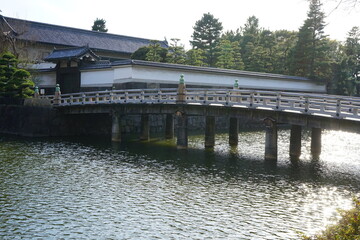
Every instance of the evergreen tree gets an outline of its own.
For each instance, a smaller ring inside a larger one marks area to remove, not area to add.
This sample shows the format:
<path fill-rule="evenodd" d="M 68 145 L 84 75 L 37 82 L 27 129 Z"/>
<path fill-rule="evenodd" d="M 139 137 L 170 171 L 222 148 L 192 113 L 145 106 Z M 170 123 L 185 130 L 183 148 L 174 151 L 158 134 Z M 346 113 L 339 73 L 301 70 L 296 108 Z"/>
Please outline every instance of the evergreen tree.
<path fill-rule="evenodd" d="M 184 45 L 178 45 L 178 43 L 180 40 L 181 39 L 173 38 L 171 39 L 172 43 L 170 43 L 170 47 L 169 47 L 166 59 L 166 62 L 170 63 L 183 64 L 186 62 L 186 53 L 184 47 Z"/>
<path fill-rule="evenodd" d="M 205 54 L 203 50 L 201 49 L 190 49 L 190 50 L 186 52 L 187 57 L 186 62 L 186 64 L 194 66 L 204 66 L 206 65 L 204 61 L 205 61 Z"/>
<path fill-rule="evenodd" d="M 273 64 L 274 68 L 274 73 L 283 74 L 290 74 L 289 70 L 291 61 L 291 51 L 295 46 L 297 39 L 297 32 L 295 32 L 284 30 L 275 31 L 275 33 L 276 43 Z"/>
<path fill-rule="evenodd" d="M 166 56 L 168 50 L 162 47 L 161 46 L 158 40 L 151 40 L 149 45 L 148 48 L 149 49 L 147 53 L 146 54 L 145 60 L 149 61 L 158 62 L 165 62 Z"/>
<path fill-rule="evenodd" d="M 107 32 L 108 32 L 108 29 L 106 27 L 106 21 L 103 19 L 101 19 L 97 18 L 94 22 L 93 26 L 92 27 L 92 31 Z"/>
<path fill-rule="evenodd" d="M 217 53 L 218 57 L 217 58 L 216 67 L 229 69 L 233 69 L 242 70 L 244 67 L 244 65 L 241 58 L 240 51 L 239 43 L 237 41 L 233 42 L 229 42 L 231 41 L 224 39 L 222 40 L 221 40 L 217 48 Z"/>
<path fill-rule="evenodd" d="M 245 70 L 255 71 L 251 65 L 252 65 L 253 53 L 252 51 L 258 46 L 259 34 L 261 30 L 260 31 L 259 24 L 259 19 L 254 16 L 252 16 L 247 19 L 247 21 L 242 29 L 241 27 L 242 39 L 240 44 L 241 50 L 241 54 L 245 66 Z"/>
<path fill-rule="evenodd" d="M 34 83 L 30 79 L 30 73 L 23 69 L 19 69 L 17 66 L 18 61 L 14 55 L 8 52 L 7 52 L 0 56 L 0 96 L 10 97 L 25 98 L 31 97 L 35 92 L 31 89 L 34 87 Z"/>
<path fill-rule="evenodd" d="M 310 9 L 308 13 L 308 17 L 305 21 L 303 25 L 299 30 L 298 35 L 298 41 L 293 52 L 293 56 L 291 74 L 312 78 L 320 80 L 330 79 L 331 71 L 330 59 L 328 58 L 329 42 L 324 34 L 325 22 L 325 16 L 321 9 L 322 4 L 321 4 L 320 0 L 310 0 Z"/>
<path fill-rule="evenodd" d="M 341 51 L 337 54 L 341 58 L 335 69 L 334 83 L 335 93 L 338 94 L 351 95 L 355 95 L 360 96 L 360 31 L 358 27 L 353 27 L 349 33 L 344 46 L 343 46 Z"/>
<path fill-rule="evenodd" d="M 194 39 L 190 42 L 194 49 L 201 49 L 205 52 L 206 58 L 206 63 L 210 66 L 215 66 L 216 59 L 215 58 L 215 49 L 220 38 L 221 33 L 223 28 L 222 23 L 211 14 L 207 13 L 208 14 L 204 14 L 202 18 L 196 22 L 194 28 L 193 26 L 194 31 L 192 37 Z"/>

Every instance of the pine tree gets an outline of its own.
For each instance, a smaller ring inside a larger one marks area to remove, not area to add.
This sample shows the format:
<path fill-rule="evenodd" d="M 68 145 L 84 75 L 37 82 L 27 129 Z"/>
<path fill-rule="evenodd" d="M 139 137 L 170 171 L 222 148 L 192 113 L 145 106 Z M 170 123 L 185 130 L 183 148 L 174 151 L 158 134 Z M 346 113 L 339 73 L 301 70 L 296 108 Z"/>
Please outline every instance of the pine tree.
<path fill-rule="evenodd" d="M 159 62 L 163 62 L 166 56 L 167 50 L 162 47 L 161 46 L 158 40 L 151 40 L 149 46 L 148 45 L 149 50 L 146 54 L 146 55 L 145 59 L 148 61 Z"/>
<path fill-rule="evenodd" d="M 186 53 L 184 47 L 184 45 L 179 45 L 178 43 L 180 40 L 181 39 L 173 38 L 171 39 L 172 43 L 170 43 L 170 48 L 169 46 L 168 52 L 166 58 L 166 62 L 170 63 L 183 64 L 185 63 L 186 59 Z"/>
<path fill-rule="evenodd" d="M 206 63 L 210 66 L 215 66 L 216 59 L 215 58 L 215 49 L 219 41 L 221 33 L 223 28 L 222 23 L 211 14 L 207 13 L 208 14 L 204 14 L 202 18 L 196 22 L 194 28 L 193 26 L 194 31 L 192 36 L 193 40 L 190 42 L 194 49 L 201 49 L 205 52 L 206 58 Z"/>
<path fill-rule="evenodd" d="M 93 26 L 92 27 L 92 31 L 107 32 L 108 32 L 108 29 L 106 27 L 106 20 L 97 18 L 94 22 Z"/>
<path fill-rule="evenodd" d="M 30 73 L 24 69 L 20 69 L 17 67 L 18 61 L 16 57 L 12 53 L 7 52 L 0 56 L 0 96 L 22 98 L 26 98 L 31 97 L 35 92 L 31 89 L 34 87 L 34 83 L 30 79 Z"/>
<path fill-rule="evenodd" d="M 204 66 L 206 65 L 204 61 L 205 61 L 205 54 L 203 50 L 201 49 L 190 49 L 190 50 L 186 52 L 187 57 L 186 62 L 186 64 L 194 66 Z"/>
<path fill-rule="evenodd" d="M 298 41 L 294 49 L 292 57 L 292 65 L 291 74 L 297 75 L 319 80 L 329 80 L 331 73 L 331 66 L 328 52 L 330 48 L 329 48 L 327 36 L 324 34 L 325 22 L 325 14 L 321 10 L 321 4 L 320 0 L 310 0 L 310 9 L 308 13 L 308 17 L 305 21 L 303 25 L 299 30 L 298 35 Z"/>
<path fill-rule="evenodd" d="M 247 20 L 243 28 L 241 28 L 242 37 L 240 45 L 241 49 L 241 54 L 245 66 L 245 70 L 256 71 L 256 69 L 253 69 L 251 61 L 253 60 L 253 53 L 252 51 L 258 46 L 259 34 L 261 30 L 260 31 L 259 24 L 259 19 L 254 16 L 250 16 Z"/>
<path fill-rule="evenodd" d="M 241 58 L 240 51 L 239 43 L 235 41 L 236 42 L 230 42 L 229 40 L 223 39 L 225 40 L 221 40 L 217 48 L 217 53 L 218 57 L 217 58 L 216 67 L 230 69 L 235 69 L 242 70 L 244 67 L 244 65 Z"/>

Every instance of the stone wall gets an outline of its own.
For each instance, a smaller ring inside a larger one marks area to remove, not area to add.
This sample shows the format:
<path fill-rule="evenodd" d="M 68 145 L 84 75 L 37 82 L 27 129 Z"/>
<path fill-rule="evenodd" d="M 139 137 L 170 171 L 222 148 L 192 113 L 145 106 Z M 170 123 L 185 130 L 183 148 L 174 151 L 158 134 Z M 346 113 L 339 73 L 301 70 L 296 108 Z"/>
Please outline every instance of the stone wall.
<path fill-rule="evenodd" d="M 12 105 L 0 104 L 0 132 L 17 135 L 38 137 L 45 136 L 60 136 L 83 135 L 111 135 L 111 129 L 112 119 L 110 114 L 82 114 L 64 115 L 58 110 L 53 108 L 46 103 L 33 99 L 27 100 L 24 104 Z M 141 116 L 137 115 L 125 116 L 121 118 L 121 125 L 122 133 L 127 134 L 136 134 L 140 133 L 141 125 Z M 165 133 L 165 125 L 166 115 L 150 115 L 150 133 Z M 204 131 L 205 127 L 205 117 L 199 116 L 189 116 L 188 121 L 188 129 L 191 131 Z M 227 131 L 229 124 L 227 116 L 216 117 L 216 130 L 221 131 Z M 240 119 L 240 128 L 247 128 L 254 125 Z M 175 129 L 177 124 L 175 120 Z"/>

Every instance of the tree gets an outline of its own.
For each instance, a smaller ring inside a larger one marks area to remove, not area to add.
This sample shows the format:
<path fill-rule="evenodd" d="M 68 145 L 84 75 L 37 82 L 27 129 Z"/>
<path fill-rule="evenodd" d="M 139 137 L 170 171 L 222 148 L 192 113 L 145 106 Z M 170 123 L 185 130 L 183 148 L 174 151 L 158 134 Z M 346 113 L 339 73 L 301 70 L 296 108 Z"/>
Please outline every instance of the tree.
<path fill-rule="evenodd" d="M 158 40 L 151 40 L 149 45 L 148 47 L 149 51 L 146 54 L 145 60 L 147 61 L 160 62 L 164 62 L 166 58 L 166 55 L 168 50 L 162 47 L 161 46 Z"/>
<path fill-rule="evenodd" d="M 19 69 L 17 66 L 18 60 L 12 53 L 6 52 L 0 56 L 0 96 L 7 97 L 26 98 L 31 97 L 35 92 L 31 89 L 34 87 L 34 83 L 30 79 L 30 73 L 23 69 Z"/>
<path fill-rule="evenodd" d="M 106 27 L 106 21 L 103 19 L 101 19 L 97 18 L 94 22 L 93 26 L 92 27 L 92 31 L 107 32 L 108 32 L 108 29 Z"/>
<path fill-rule="evenodd" d="M 180 40 L 181 39 L 173 38 L 172 37 L 171 41 L 166 58 L 166 62 L 170 63 L 183 64 L 186 62 L 186 53 L 184 47 L 184 45 L 178 45 L 178 43 Z"/>
<path fill-rule="evenodd" d="M 353 27 L 349 33 L 344 46 L 342 46 L 341 51 L 339 51 L 338 55 L 340 59 L 335 67 L 334 86 L 336 94 L 353 95 L 360 96 L 360 31 L 359 27 Z"/>
<path fill-rule="evenodd" d="M 205 62 L 210 66 L 215 66 L 216 59 L 215 58 L 215 49 L 220 38 L 221 33 L 223 28 L 222 23 L 211 14 L 207 13 L 208 14 L 204 14 L 202 18 L 196 22 L 194 28 L 193 26 L 194 31 L 192 36 L 193 40 L 190 42 L 194 49 L 202 49 L 205 53 L 206 58 Z"/>
<path fill-rule="evenodd" d="M 245 66 L 245 70 L 257 71 L 254 69 L 249 65 L 252 65 L 253 54 L 252 51 L 258 46 L 259 34 L 261 30 L 260 31 L 259 24 L 259 19 L 254 16 L 252 16 L 247 19 L 247 21 L 241 29 L 242 37 L 240 45 L 241 49 L 241 54 Z"/>
<path fill-rule="evenodd" d="M 204 61 L 205 61 L 205 54 L 203 50 L 201 49 L 190 49 L 190 50 L 186 52 L 187 57 L 186 62 L 186 64 L 194 66 L 204 66 L 206 65 Z"/>
<path fill-rule="evenodd" d="M 329 79 L 331 75 L 330 60 L 328 57 L 329 46 L 327 37 L 324 33 L 325 23 L 325 14 L 321 10 L 321 4 L 320 0 L 310 0 L 310 9 L 308 13 L 308 17 L 305 21 L 303 25 L 299 30 L 298 35 L 298 41 L 294 49 L 292 58 L 292 67 L 291 74 L 307 77 L 313 79 L 322 80 Z"/>
<path fill-rule="evenodd" d="M 218 57 L 217 58 L 216 67 L 224 68 L 229 69 L 235 69 L 240 70 L 244 69 L 244 65 L 242 59 L 241 59 L 239 43 L 237 41 L 233 42 L 229 42 L 231 41 L 225 39 L 221 40 L 217 48 L 217 53 Z"/>

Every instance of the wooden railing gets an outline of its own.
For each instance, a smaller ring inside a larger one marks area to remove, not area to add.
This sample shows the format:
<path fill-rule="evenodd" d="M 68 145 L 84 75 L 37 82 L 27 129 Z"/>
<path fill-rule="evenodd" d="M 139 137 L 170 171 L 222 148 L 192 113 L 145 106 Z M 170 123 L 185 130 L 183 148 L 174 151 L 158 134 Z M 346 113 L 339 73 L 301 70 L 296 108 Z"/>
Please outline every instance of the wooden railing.
<path fill-rule="evenodd" d="M 264 91 L 235 89 L 215 89 L 193 88 L 187 88 L 185 93 L 185 101 L 179 102 L 179 94 L 176 88 L 164 88 L 160 89 L 135 89 L 106 91 L 86 92 L 67 94 L 61 94 L 61 97 L 49 96 L 43 96 L 43 98 L 51 99 L 52 103 L 60 107 L 73 105 L 106 104 L 126 104 L 130 103 L 141 104 L 174 104 L 179 103 L 184 104 L 205 105 L 248 108 L 257 109 L 292 112 L 302 114 L 309 114 L 327 117 L 340 118 L 352 120 L 360 120 L 359 112 L 360 104 L 360 98 L 330 95 L 287 92 Z"/>

